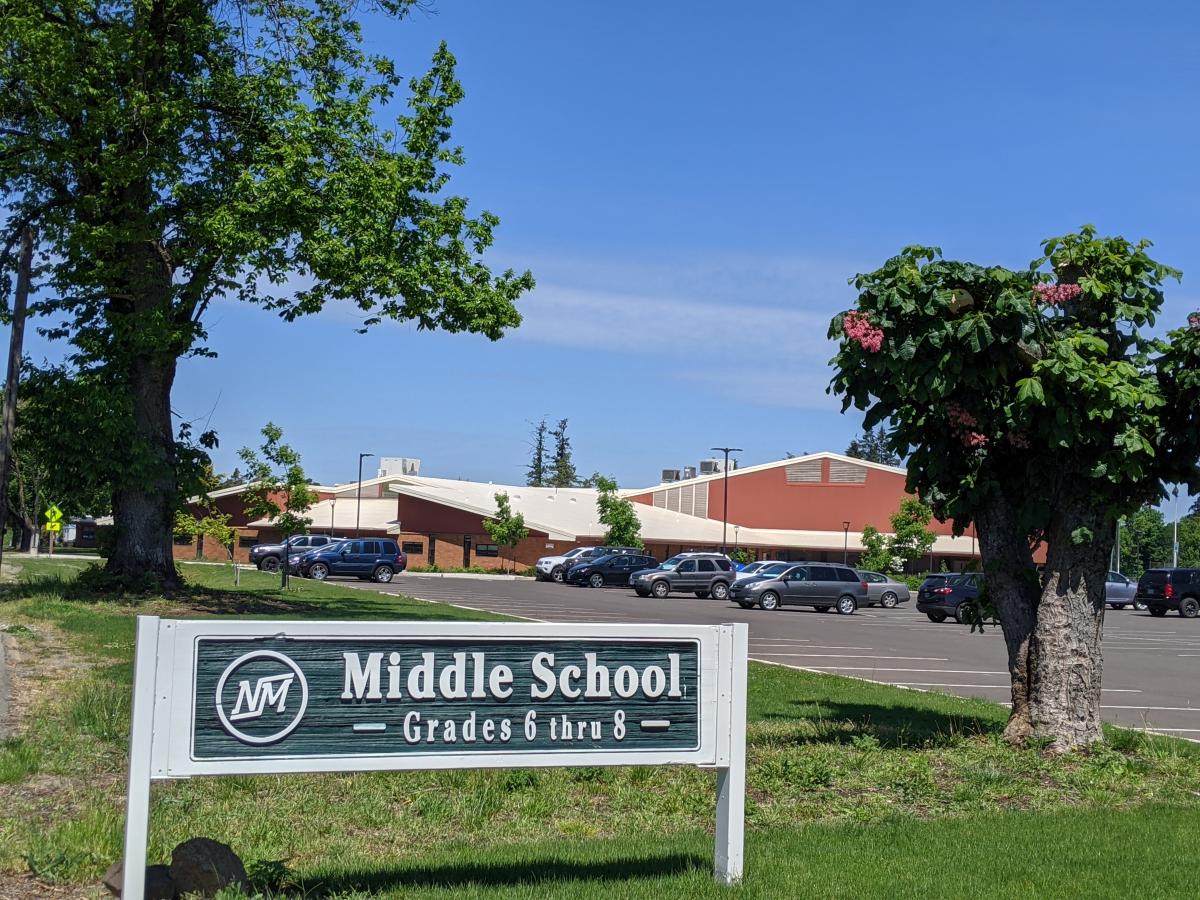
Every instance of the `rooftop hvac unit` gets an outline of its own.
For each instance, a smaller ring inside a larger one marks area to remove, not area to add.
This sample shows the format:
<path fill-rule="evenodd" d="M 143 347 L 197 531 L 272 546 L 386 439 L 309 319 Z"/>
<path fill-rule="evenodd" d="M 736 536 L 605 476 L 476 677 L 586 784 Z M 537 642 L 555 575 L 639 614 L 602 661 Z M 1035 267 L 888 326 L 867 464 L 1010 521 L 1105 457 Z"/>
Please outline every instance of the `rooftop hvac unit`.
<path fill-rule="evenodd" d="M 414 476 L 419 474 L 421 459 L 398 457 L 382 457 L 379 461 L 378 477 L 391 476 Z"/>
<path fill-rule="evenodd" d="M 688 466 L 690 467 L 684 467 L 682 476 L 683 480 L 692 479 L 696 477 L 697 471 L 695 467 Z"/>
<path fill-rule="evenodd" d="M 709 459 L 700 461 L 700 471 L 701 475 L 709 475 L 718 473 L 723 471 L 723 460 L 719 459 Z"/>
<path fill-rule="evenodd" d="M 664 483 L 675 482 L 680 480 L 680 469 L 662 469 L 661 481 Z"/>

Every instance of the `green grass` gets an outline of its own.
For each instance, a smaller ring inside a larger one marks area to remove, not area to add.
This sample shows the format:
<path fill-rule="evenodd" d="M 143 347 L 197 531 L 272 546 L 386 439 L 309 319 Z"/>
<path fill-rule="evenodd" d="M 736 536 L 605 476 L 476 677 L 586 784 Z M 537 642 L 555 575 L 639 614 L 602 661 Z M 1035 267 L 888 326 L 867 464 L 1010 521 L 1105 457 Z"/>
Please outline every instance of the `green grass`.
<path fill-rule="evenodd" d="M 1153 896 L 1191 896 L 1181 859 L 1200 820 L 1200 747 L 1113 729 L 1109 746 L 1060 759 L 1006 746 L 998 739 L 1006 711 L 986 701 L 915 692 L 838 677 L 752 663 L 749 693 L 746 886 L 735 892 L 720 892 L 711 882 L 715 778 L 711 772 L 688 768 L 606 768 L 231 777 L 154 785 L 149 860 L 163 862 L 176 842 L 201 833 L 233 845 L 272 894 L 315 896 L 649 897 L 672 896 L 1115 896 L 1151 884 Z M 26 628 L 16 640 L 38 663 L 44 699 L 24 723 L 21 738 L 0 745 L 0 896 L 6 873 L 32 872 L 46 882 L 71 885 L 95 880 L 120 852 L 133 616 L 138 614 L 364 619 L 482 619 L 481 613 L 304 580 L 282 593 L 276 576 L 245 572 L 236 590 L 228 567 L 188 566 L 189 588 L 172 598 L 118 599 L 84 594 L 68 580 L 80 562 L 28 563 L 18 583 L 0 586 L 0 620 Z"/>

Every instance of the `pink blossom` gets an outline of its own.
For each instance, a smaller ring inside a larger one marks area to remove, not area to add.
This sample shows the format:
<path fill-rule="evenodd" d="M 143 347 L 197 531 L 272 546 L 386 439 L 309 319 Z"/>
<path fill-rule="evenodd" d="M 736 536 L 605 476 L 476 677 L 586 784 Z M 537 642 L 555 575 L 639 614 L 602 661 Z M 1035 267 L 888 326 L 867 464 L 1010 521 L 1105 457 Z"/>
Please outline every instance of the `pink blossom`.
<path fill-rule="evenodd" d="M 1033 286 L 1036 294 L 1035 303 L 1038 298 L 1049 305 L 1054 306 L 1074 299 L 1080 295 L 1082 288 L 1076 284 L 1050 284 L 1040 283 Z"/>
<path fill-rule="evenodd" d="M 882 347 L 884 332 L 880 329 L 871 325 L 867 314 L 856 311 L 850 311 L 845 314 L 843 322 L 843 329 L 848 338 L 858 343 L 863 349 L 873 353 L 878 352 Z"/>
<path fill-rule="evenodd" d="M 962 441 L 965 446 L 973 448 L 983 447 L 988 442 L 988 438 L 984 435 L 978 432 L 971 431 L 967 431 L 961 434 Z"/>
<path fill-rule="evenodd" d="M 959 404 L 951 402 L 947 404 L 945 408 L 947 416 L 952 425 L 957 429 L 973 428 L 978 425 L 977 419 Z"/>

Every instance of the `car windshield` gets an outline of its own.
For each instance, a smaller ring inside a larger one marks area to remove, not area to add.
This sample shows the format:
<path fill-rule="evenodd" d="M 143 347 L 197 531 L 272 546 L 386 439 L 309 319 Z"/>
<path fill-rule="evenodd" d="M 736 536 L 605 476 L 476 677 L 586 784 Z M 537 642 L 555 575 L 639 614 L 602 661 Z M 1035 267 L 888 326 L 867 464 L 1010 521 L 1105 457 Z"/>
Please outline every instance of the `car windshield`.
<path fill-rule="evenodd" d="M 787 563 L 774 563 L 760 568 L 755 574 L 761 576 L 765 576 L 778 575 L 791 568 L 791 564 Z"/>
<path fill-rule="evenodd" d="M 680 557 L 674 557 L 666 560 L 658 567 L 662 569 L 670 571 L 675 569 L 684 559 Z"/>
<path fill-rule="evenodd" d="M 349 542 L 347 541 L 339 541 L 327 544 L 317 549 L 330 552 L 339 552 L 347 546 Z"/>
<path fill-rule="evenodd" d="M 585 552 L 589 548 L 576 547 L 564 554 L 564 558 L 570 559 L 580 555 Z"/>
<path fill-rule="evenodd" d="M 741 571 L 747 573 L 754 573 L 764 567 L 765 563 L 761 562 L 752 562 L 743 566 Z"/>
<path fill-rule="evenodd" d="M 606 554 L 586 560 L 586 563 L 590 565 L 599 565 L 608 563 L 618 555 L 616 554 Z"/>

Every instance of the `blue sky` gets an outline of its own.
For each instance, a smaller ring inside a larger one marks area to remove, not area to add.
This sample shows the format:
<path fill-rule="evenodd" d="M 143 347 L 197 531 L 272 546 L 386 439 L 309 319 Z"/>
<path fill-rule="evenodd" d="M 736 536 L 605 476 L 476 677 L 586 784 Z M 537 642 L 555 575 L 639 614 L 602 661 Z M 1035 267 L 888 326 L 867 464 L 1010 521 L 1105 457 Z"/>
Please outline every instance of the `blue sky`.
<path fill-rule="evenodd" d="M 532 269 L 540 285 L 521 305 L 526 324 L 498 343 L 388 324 L 360 337 L 350 314 L 338 309 L 292 325 L 236 303 L 217 305 L 208 322 L 217 360 L 187 360 L 180 369 L 173 403 L 179 415 L 220 431 L 219 469 L 227 469 L 268 418 L 281 425 L 317 480 L 352 479 L 358 451 L 421 457 L 424 474 L 501 481 L 521 479 L 532 419 L 568 417 L 578 468 L 613 473 L 624 486 L 653 483 L 661 468 L 695 463 L 717 444 L 739 445 L 743 465 L 819 449 L 843 450 L 860 424 L 827 395 L 828 318 L 854 300 L 846 280 L 913 242 L 941 245 L 947 256 L 1020 267 L 1037 255 L 1039 240 L 1092 221 L 1104 232 L 1154 239 L 1158 258 L 1200 278 L 1200 168 L 1197 164 L 1200 8 L 1186 3 L 926 3 L 506 2 L 444 0 L 402 24 L 368 21 L 371 48 L 394 56 L 403 72 L 419 74 L 443 37 L 457 56 L 467 97 L 457 114 L 455 136 L 468 158 L 450 186 L 501 217 L 493 266 Z M 1193 276 L 1169 294 L 1166 319 L 1175 323 L 1200 304 Z"/>

